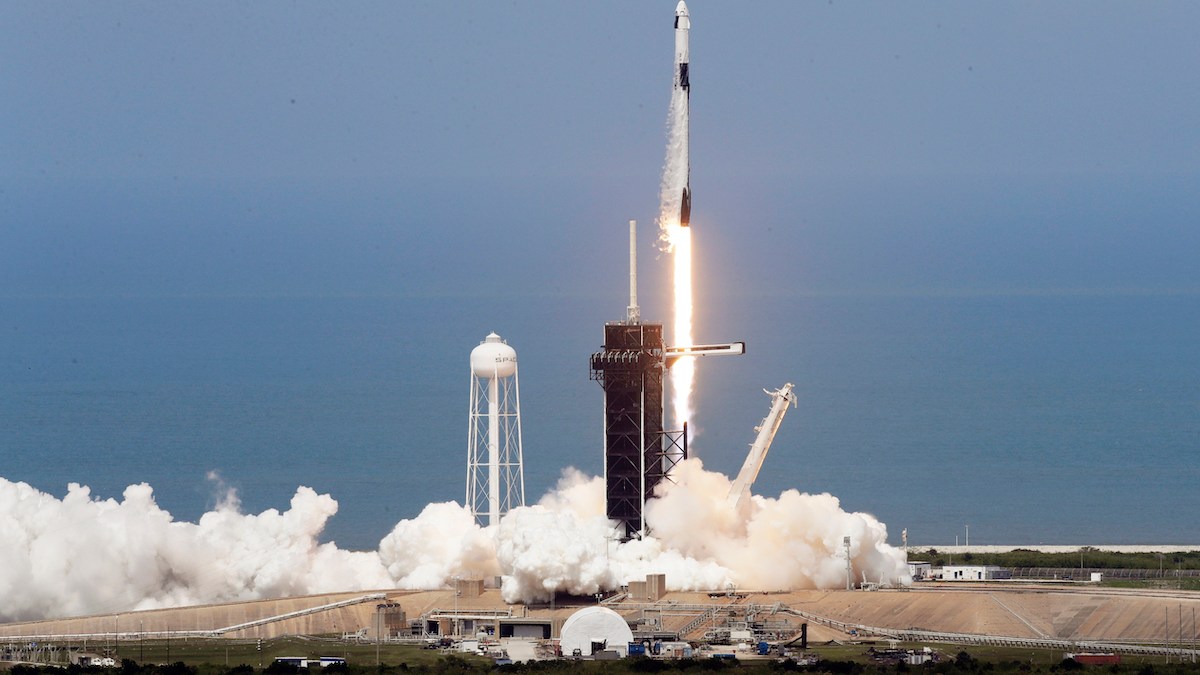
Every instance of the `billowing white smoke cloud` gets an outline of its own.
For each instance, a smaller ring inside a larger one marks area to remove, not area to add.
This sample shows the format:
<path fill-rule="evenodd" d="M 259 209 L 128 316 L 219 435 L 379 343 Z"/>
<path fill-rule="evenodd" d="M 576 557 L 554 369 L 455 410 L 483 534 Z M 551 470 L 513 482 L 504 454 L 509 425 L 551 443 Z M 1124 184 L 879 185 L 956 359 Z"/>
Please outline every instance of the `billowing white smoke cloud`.
<path fill-rule="evenodd" d="M 712 561 L 731 571 L 732 580 L 738 587 L 765 590 L 845 587 L 844 536 L 850 536 L 852 565 L 856 576 L 866 573 L 870 581 L 898 582 L 908 575 L 903 552 L 887 544 L 886 526 L 871 515 L 843 511 L 837 498 L 827 494 L 812 495 L 789 489 L 777 498 L 754 496 L 748 508 L 738 514 L 727 500 L 731 482 L 725 475 L 704 470 L 699 460 L 691 459 L 677 465 L 674 484 L 664 482 L 660 497 L 647 503 L 647 519 L 655 536 L 679 553 L 692 559 Z"/>
<path fill-rule="evenodd" d="M 427 589 L 440 588 L 455 577 L 468 578 L 484 578 L 501 573 L 495 559 L 495 543 L 487 531 L 477 525 L 469 510 L 453 502 L 430 504 L 414 519 L 402 521 L 381 541 L 379 555 L 396 587 L 408 589 Z"/>
<path fill-rule="evenodd" d="M 0 479 L 0 614 L 0 618 L 15 619 L 73 615 L 338 590 L 348 587 L 384 587 L 392 583 L 376 554 L 345 551 L 317 540 L 328 518 L 337 512 L 336 501 L 305 486 L 298 489 L 287 512 L 268 510 L 256 515 L 241 514 L 234 493 L 196 523 L 177 522 L 154 502 L 152 488 L 144 483 L 127 487 L 121 501 L 93 499 L 88 488 L 72 483 L 61 500 L 23 484 Z"/>
<path fill-rule="evenodd" d="M 654 536 L 621 544 L 610 541 L 611 525 L 603 516 L 603 481 L 576 473 L 566 475 L 555 491 L 537 506 L 515 510 L 501 522 L 496 553 L 504 576 L 503 594 L 506 600 L 545 600 L 554 589 L 583 595 L 609 589 L 652 573 L 665 573 L 670 590 L 724 589 L 730 585 L 759 590 L 844 587 L 846 570 L 842 537 L 850 535 L 852 564 L 856 576 L 866 573 L 870 581 L 900 582 L 908 576 L 903 552 L 887 544 L 886 526 L 869 514 L 844 512 L 831 494 L 809 495 L 791 489 L 775 499 L 756 496 L 740 514 L 727 501 L 731 481 L 724 475 L 706 470 L 698 458 L 681 462 L 674 471 L 675 482 L 662 482 L 657 498 L 648 502 L 646 517 Z"/>
<path fill-rule="evenodd" d="M 558 486 L 537 505 L 513 510 L 494 528 L 478 527 L 467 509 L 455 503 L 430 504 L 414 519 L 400 521 L 375 552 L 351 552 L 317 541 L 327 521 L 338 509 L 332 497 L 299 487 L 288 510 L 243 514 L 233 492 L 196 523 L 177 522 L 156 504 L 148 484 L 129 486 L 120 501 L 93 499 L 88 488 L 73 484 L 61 500 L 24 484 L 0 481 L 0 619 L 27 619 L 359 589 L 445 587 L 454 577 L 475 578 L 503 575 L 502 594 L 507 601 L 541 601 L 560 591 L 583 595 L 609 590 L 650 573 L 666 573 L 669 588 L 683 590 L 740 588 L 771 589 L 842 587 L 846 579 L 841 537 L 851 535 L 855 575 L 866 572 L 870 580 L 899 581 L 906 571 L 902 552 L 886 544 L 886 527 L 870 515 L 844 512 L 835 497 L 787 491 L 775 499 L 756 496 L 742 514 L 727 503 L 729 480 L 693 459 L 678 465 L 675 484 L 664 484 L 659 496 L 648 504 L 647 518 L 655 536 L 621 544 L 610 539 L 612 528 L 604 516 L 603 481 L 568 469 Z"/>

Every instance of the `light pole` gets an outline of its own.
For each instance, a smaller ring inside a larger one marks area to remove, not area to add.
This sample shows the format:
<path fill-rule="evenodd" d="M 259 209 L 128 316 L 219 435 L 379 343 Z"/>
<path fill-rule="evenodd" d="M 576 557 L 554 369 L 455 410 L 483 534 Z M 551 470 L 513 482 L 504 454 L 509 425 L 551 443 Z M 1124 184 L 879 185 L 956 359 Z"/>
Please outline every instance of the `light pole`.
<path fill-rule="evenodd" d="M 1163 644 L 1167 661 L 1167 663 L 1170 663 L 1172 639 L 1172 635 L 1170 627 L 1170 615 L 1169 608 L 1164 607 L 1164 628 L 1165 636 Z"/>
<path fill-rule="evenodd" d="M 846 590 L 852 590 L 852 574 L 851 551 L 851 536 L 844 536 L 843 543 L 845 548 L 846 562 Z"/>
<path fill-rule="evenodd" d="M 457 576 L 455 579 L 455 606 L 452 632 L 454 637 L 459 637 L 459 598 L 461 594 L 460 580 Z"/>
<path fill-rule="evenodd" d="M 382 631 L 382 612 L 383 604 L 377 604 L 376 625 L 376 665 L 380 666 L 380 647 Z"/>

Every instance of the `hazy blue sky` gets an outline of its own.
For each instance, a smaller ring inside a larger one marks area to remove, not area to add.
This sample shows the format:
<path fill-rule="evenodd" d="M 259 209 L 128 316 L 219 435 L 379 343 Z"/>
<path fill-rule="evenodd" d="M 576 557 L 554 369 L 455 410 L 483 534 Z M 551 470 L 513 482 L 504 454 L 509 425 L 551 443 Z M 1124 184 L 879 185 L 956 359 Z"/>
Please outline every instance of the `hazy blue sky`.
<path fill-rule="evenodd" d="M 586 379 L 587 355 L 602 343 L 601 322 L 625 315 L 627 218 L 642 220 L 643 317 L 667 321 L 667 260 L 651 249 L 671 85 L 674 0 L 603 2 L 0 2 L 0 296 L 450 296 L 450 300 L 7 300 L 0 357 L 12 443 L 27 466 L 2 472 L 52 490 L 81 479 L 111 497 L 129 480 L 152 480 L 173 512 L 191 518 L 202 510 L 210 467 L 245 485 L 248 509 L 281 506 L 297 483 L 319 486 L 330 456 L 344 463 L 336 477 L 371 476 L 377 491 L 337 489 L 349 524 L 379 518 L 355 534 L 363 547 L 406 511 L 378 512 L 384 490 L 418 501 L 459 496 L 469 348 L 494 329 L 521 350 L 523 407 L 532 493 L 541 494 L 564 463 L 600 472 L 600 389 Z M 982 542 L 988 517 L 1009 519 L 1009 504 L 1107 528 L 1111 514 L 1126 514 L 1123 538 L 1139 541 L 1138 522 L 1169 523 L 1180 506 L 1146 490 L 1117 504 L 1113 485 L 1172 485 L 1192 496 L 1197 400 L 1193 338 L 1200 313 L 1200 2 L 986 2 L 728 2 L 692 1 L 692 220 L 697 250 L 697 334 L 703 341 L 747 340 L 747 356 L 701 365 L 695 446 L 711 467 L 733 472 L 768 401 L 758 390 L 796 381 L 802 405 L 784 425 L 763 488 L 830 490 L 923 539 L 947 543 L 967 516 Z M 803 294 L 1182 292 L 1175 298 L 813 298 Z M 918 494 L 977 496 L 981 512 L 928 509 Z M 1080 531 L 1036 522 L 1014 539 L 1073 537 Z M 437 471 L 414 470 L 410 459 L 428 452 L 442 463 Z M 896 470 L 926 460 L 898 493 Z"/>
<path fill-rule="evenodd" d="M 207 295 L 475 293 L 507 284 L 520 293 L 624 292 L 624 219 L 650 220 L 655 213 L 671 75 L 673 0 L 624 2 L 100 2 L 5 2 L 0 11 L 0 293 L 12 295 Z M 1197 289 L 1200 209 L 1200 88 L 1198 84 L 1200 4 L 1192 2 L 695 2 L 692 6 L 692 173 L 701 293 L 876 290 Z"/>

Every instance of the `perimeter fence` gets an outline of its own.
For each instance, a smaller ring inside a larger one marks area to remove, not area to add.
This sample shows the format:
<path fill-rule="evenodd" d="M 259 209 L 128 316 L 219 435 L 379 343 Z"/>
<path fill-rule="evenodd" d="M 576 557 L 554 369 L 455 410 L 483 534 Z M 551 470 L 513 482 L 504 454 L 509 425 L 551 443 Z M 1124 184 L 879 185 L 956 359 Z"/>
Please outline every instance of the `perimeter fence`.
<path fill-rule="evenodd" d="M 1104 579 L 1128 579 L 1132 580 L 1149 579 L 1163 579 L 1200 578 L 1200 570 L 1174 569 L 1132 569 L 1110 568 L 1080 568 L 1020 567 L 1011 568 L 1013 579 L 1056 579 L 1089 580 L 1092 573 L 1101 573 Z"/>

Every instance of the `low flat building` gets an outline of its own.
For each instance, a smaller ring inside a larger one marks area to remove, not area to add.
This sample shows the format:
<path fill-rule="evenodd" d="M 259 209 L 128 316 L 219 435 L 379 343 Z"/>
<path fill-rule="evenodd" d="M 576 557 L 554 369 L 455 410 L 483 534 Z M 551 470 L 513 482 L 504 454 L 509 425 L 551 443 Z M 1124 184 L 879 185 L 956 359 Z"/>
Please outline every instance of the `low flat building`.
<path fill-rule="evenodd" d="M 941 581 L 975 581 L 1004 580 L 1012 578 L 1012 570 L 992 565 L 946 565 L 941 568 Z"/>

